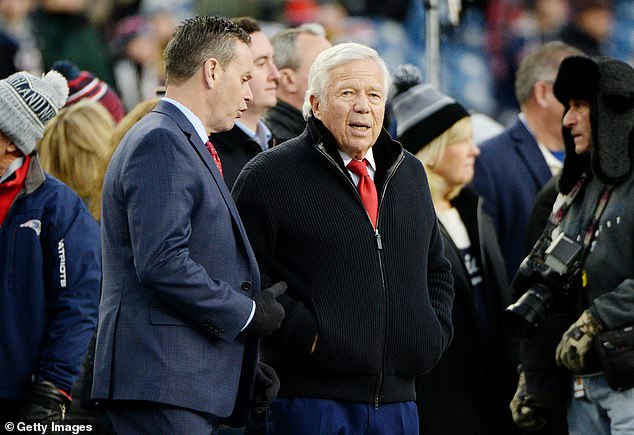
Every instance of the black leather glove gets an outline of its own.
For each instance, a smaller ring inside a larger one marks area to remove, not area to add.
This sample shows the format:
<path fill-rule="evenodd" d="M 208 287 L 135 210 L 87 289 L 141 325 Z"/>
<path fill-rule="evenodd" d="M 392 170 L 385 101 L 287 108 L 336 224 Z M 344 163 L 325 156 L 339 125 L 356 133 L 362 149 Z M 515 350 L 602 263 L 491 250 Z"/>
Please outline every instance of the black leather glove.
<path fill-rule="evenodd" d="M 280 381 L 274 369 L 260 361 L 257 368 L 254 389 L 253 401 L 254 403 L 254 413 L 259 414 L 264 412 L 277 396 L 280 386 Z"/>
<path fill-rule="evenodd" d="M 71 400 L 53 385 L 51 382 L 41 380 L 35 382 L 28 398 L 27 403 L 22 410 L 25 420 L 29 422 L 38 422 L 42 423 L 57 422 L 64 420 L 66 413 L 70 406 Z"/>
<path fill-rule="evenodd" d="M 281 281 L 270 287 L 263 290 L 254 297 L 255 305 L 255 312 L 251 321 L 244 330 L 244 334 L 260 338 L 266 337 L 279 328 L 284 317 L 284 307 L 275 299 L 286 291 L 287 286 L 285 282 Z"/>

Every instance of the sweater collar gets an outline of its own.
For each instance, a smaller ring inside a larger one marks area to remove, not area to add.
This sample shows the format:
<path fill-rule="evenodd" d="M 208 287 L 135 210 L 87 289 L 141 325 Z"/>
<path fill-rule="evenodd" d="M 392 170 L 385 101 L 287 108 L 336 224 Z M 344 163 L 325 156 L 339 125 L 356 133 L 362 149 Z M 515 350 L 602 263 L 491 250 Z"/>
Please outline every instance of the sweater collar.
<path fill-rule="evenodd" d="M 376 171 L 385 174 L 404 152 L 402 146 L 398 142 L 393 140 L 387 131 L 383 128 L 372 148 L 375 162 Z M 311 115 L 307 121 L 307 128 L 308 134 L 311 139 L 311 143 L 317 146 L 321 143 L 328 154 L 340 165 L 342 169 L 345 168 L 343 160 L 338 152 L 339 148 L 334 137 L 321 121 Z"/>

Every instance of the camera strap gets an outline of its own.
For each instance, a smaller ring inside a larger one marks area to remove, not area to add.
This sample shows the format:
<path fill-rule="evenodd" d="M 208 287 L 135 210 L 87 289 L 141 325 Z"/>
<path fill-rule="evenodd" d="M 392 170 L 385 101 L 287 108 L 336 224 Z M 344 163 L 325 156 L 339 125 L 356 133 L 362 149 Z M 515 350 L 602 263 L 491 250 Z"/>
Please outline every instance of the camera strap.
<path fill-rule="evenodd" d="M 585 171 L 569 193 L 565 195 L 560 206 L 555 210 L 550 215 L 544 232 L 549 238 L 555 228 L 559 226 L 569 209 L 576 196 L 589 179 L 589 172 Z M 614 185 L 606 185 L 603 189 L 598 202 L 596 206 L 591 220 L 583 235 L 583 250 L 581 259 L 582 263 L 591 244 L 598 222 L 606 207 L 613 189 Z"/>

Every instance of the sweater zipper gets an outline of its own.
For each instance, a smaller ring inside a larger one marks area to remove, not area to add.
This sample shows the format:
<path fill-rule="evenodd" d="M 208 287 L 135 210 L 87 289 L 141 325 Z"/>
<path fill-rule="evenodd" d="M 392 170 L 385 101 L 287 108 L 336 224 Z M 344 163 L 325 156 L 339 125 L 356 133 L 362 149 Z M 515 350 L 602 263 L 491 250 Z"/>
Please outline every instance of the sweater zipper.
<path fill-rule="evenodd" d="M 377 215 L 377 225 L 375 229 L 375 235 L 377 246 L 377 253 L 379 262 L 381 277 L 381 282 L 384 295 L 384 303 L 387 311 L 388 302 L 387 297 L 381 250 L 383 249 L 381 235 L 379 229 L 380 212 L 383 204 L 383 201 L 387 187 L 394 174 L 404 158 L 402 152 L 396 162 L 388 169 L 385 181 L 382 188 Z M 384 329 L 381 368 L 380 374 L 375 392 L 374 403 L 375 410 L 378 410 L 385 376 L 384 373 L 386 347 L 385 342 L 387 335 L 387 314 L 385 318 Z"/>
<path fill-rule="evenodd" d="M 404 159 L 403 153 L 401 153 L 395 163 L 388 169 L 381 193 L 377 215 L 377 224 L 374 230 L 374 235 L 377 247 L 377 252 L 381 279 L 381 283 L 384 295 L 384 304 L 387 311 L 387 296 L 381 251 L 383 250 L 381 235 L 379 229 L 380 213 L 387 187 L 394 174 Z M 378 411 L 384 380 L 385 353 L 386 349 L 385 342 L 387 335 L 387 315 L 384 325 L 384 334 L 382 350 L 381 371 L 376 385 L 374 397 L 374 408 Z M 362 202 L 356 186 L 354 184 L 332 157 L 327 153 L 322 143 L 318 143 L 317 148 L 346 178 L 355 192 L 360 202 Z M 369 222 L 371 222 L 369 215 L 366 210 Z"/>

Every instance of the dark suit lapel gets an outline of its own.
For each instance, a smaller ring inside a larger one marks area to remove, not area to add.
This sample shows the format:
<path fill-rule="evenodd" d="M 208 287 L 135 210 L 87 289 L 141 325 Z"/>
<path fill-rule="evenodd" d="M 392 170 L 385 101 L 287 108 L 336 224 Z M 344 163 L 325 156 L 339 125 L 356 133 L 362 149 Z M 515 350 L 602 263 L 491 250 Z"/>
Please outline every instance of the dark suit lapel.
<path fill-rule="evenodd" d="M 541 186 L 551 178 L 552 174 L 534 137 L 518 118 L 510 131 L 510 135 L 513 140 L 515 149 L 523 161 L 537 184 Z"/>
<path fill-rule="evenodd" d="M 243 240 L 251 263 L 256 264 L 255 257 L 244 229 L 235 204 L 226 184 L 205 145 L 201 140 L 191 123 L 181 111 L 171 103 L 164 101 L 160 101 L 153 111 L 163 113 L 172 119 L 179 127 L 195 151 L 202 160 L 213 178 L 223 199 L 226 204 L 239 231 Z"/>

